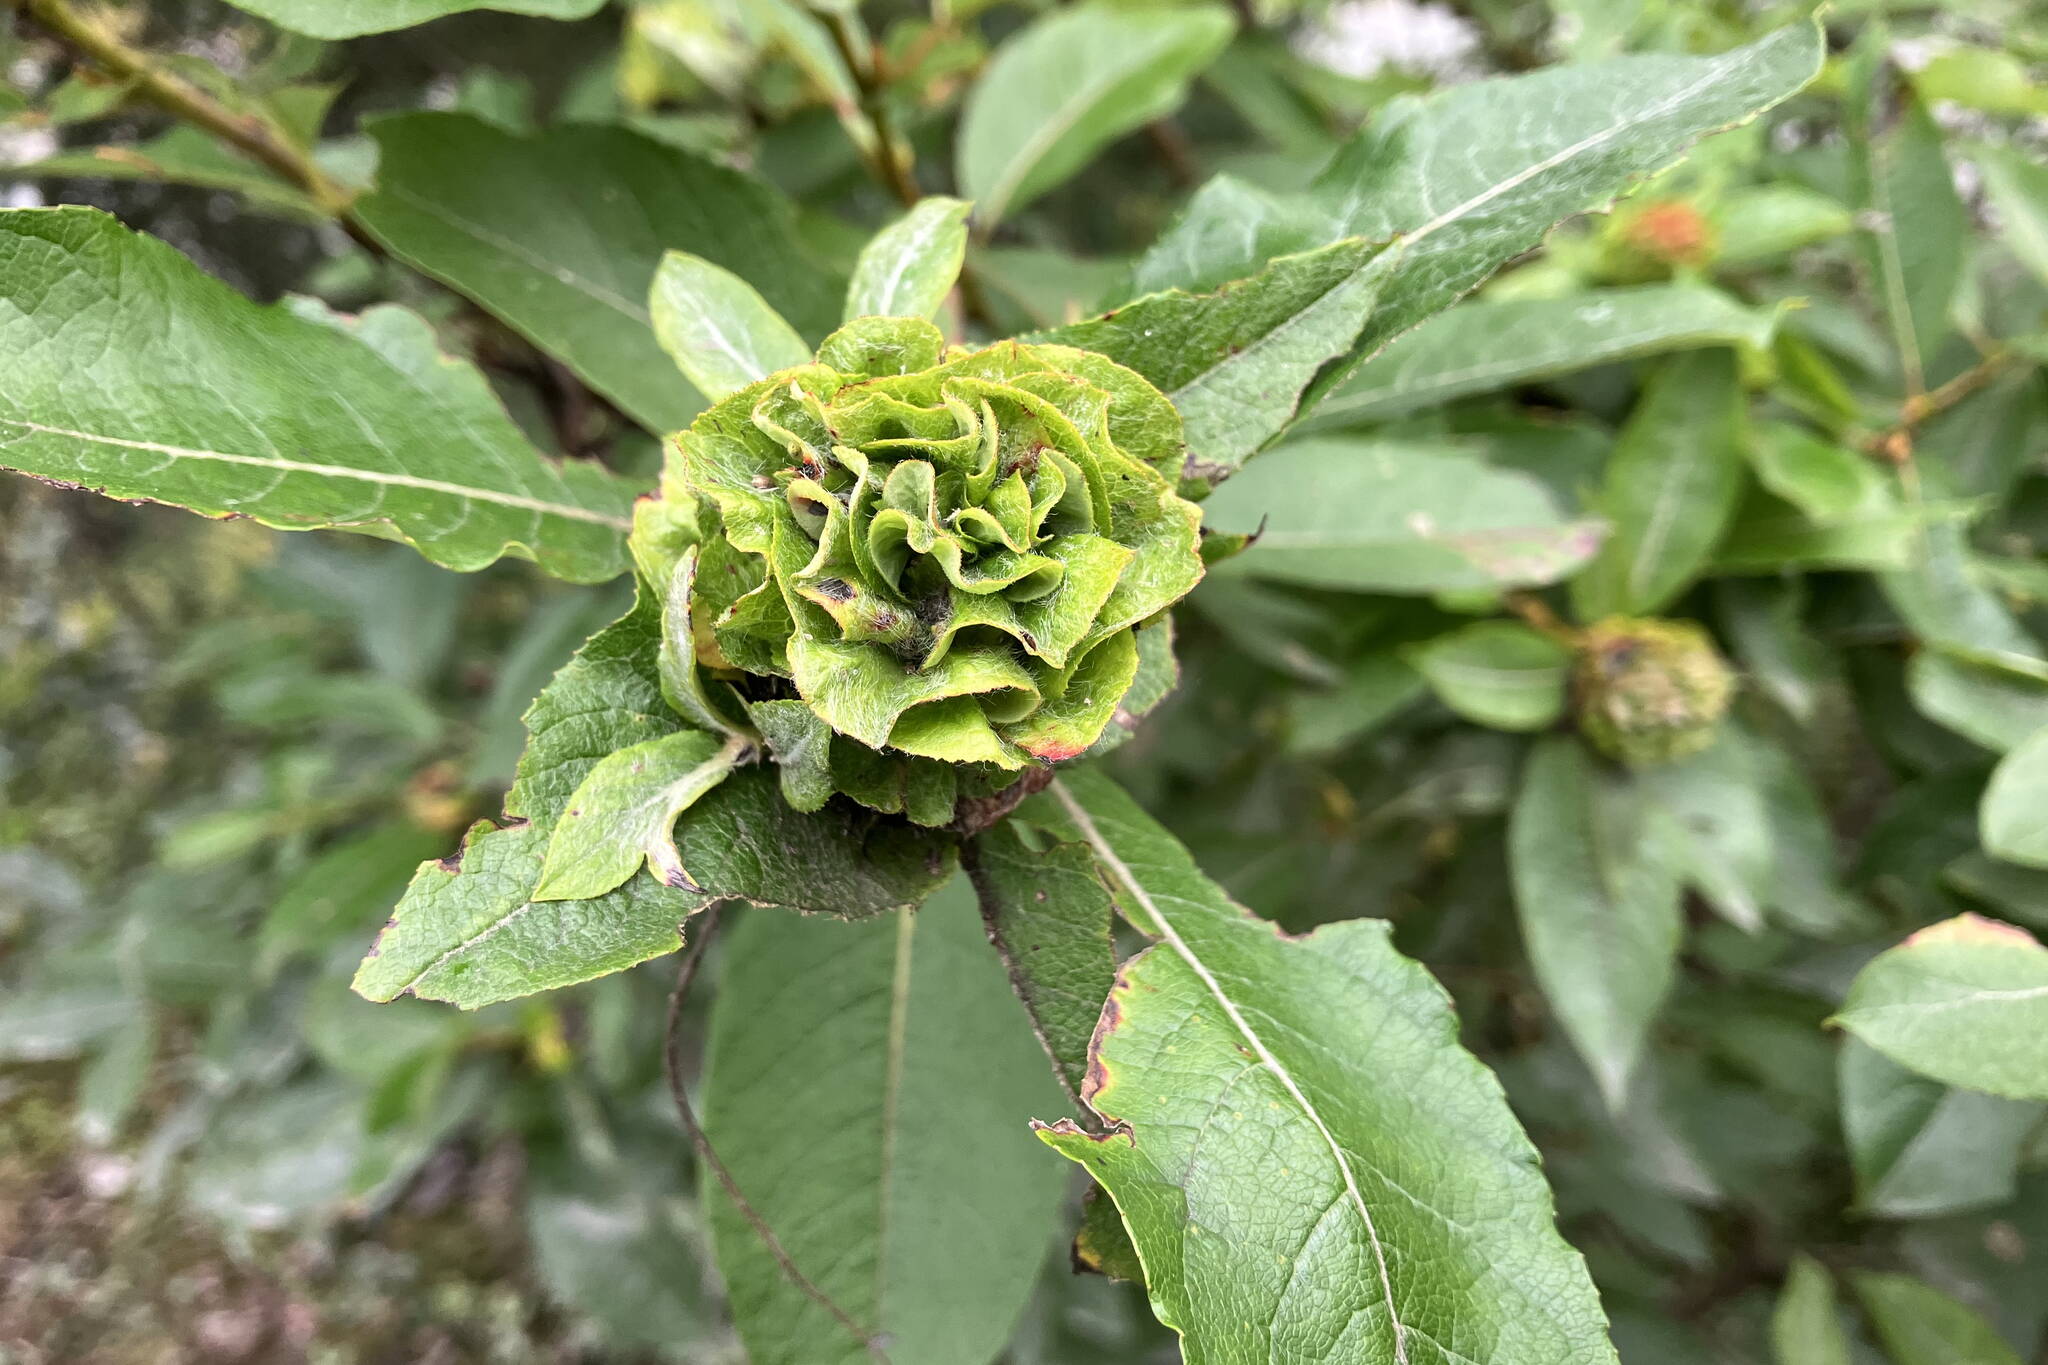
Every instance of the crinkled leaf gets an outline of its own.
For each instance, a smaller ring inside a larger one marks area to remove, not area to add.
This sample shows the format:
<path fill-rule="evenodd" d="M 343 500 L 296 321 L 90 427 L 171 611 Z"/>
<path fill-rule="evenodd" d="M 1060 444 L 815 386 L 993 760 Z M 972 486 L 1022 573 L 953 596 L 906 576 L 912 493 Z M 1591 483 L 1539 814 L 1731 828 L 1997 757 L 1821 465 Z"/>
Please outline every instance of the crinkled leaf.
<path fill-rule="evenodd" d="M 936 314 L 957 281 L 965 255 L 967 236 L 966 222 L 971 203 L 938 195 L 921 200 L 904 215 L 878 233 L 863 249 L 850 282 L 844 312 L 846 319 L 869 315 L 929 318 Z"/>
<path fill-rule="evenodd" d="M 581 900 L 611 892 L 646 865 L 657 880 L 670 887 L 695 888 L 671 834 L 678 816 L 730 774 L 747 748 L 743 742 L 698 731 L 679 731 L 610 753 L 592 768 L 553 827 L 540 879 L 531 896 L 536 901 Z"/>
<path fill-rule="evenodd" d="M 1743 479 L 1744 401 L 1733 351 L 1720 347 L 1669 361 L 1651 382 L 1623 430 L 1610 457 L 1596 506 L 1612 529 L 1591 565 L 1572 582 L 1572 603 L 1583 621 L 1611 615 L 1650 615 L 1672 602 L 1705 566 L 1736 505 Z"/>
<path fill-rule="evenodd" d="M 748 715 L 762 736 L 774 760 L 782 797 L 798 811 L 812 811 L 822 807 L 834 790 L 831 763 L 831 731 L 822 718 L 800 699 L 776 699 L 748 704 Z"/>
<path fill-rule="evenodd" d="M 713 899 L 736 898 L 809 912 L 857 917 L 919 902 L 950 870 L 954 853 L 944 840 L 885 825 L 840 804 L 806 815 L 783 801 L 774 776 L 758 767 L 735 774 L 686 810 L 674 828 L 675 848 L 702 894 L 671 888 L 642 871 L 606 895 L 587 900 L 533 901 L 551 834 L 587 778 L 610 754 L 684 729 L 661 695 L 658 662 L 661 628 L 659 608 L 644 593 L 629 614 L 591 639 L 548 685 L 527 715 L 530 740 L 506 804 L 507 826 L 477 825 L 457 861 L 424 864 L 354 980 L 358 993 L 382 1001 L 408 992 L 471 1007 L 582 981 L 676 949 L 678 924 Z"/>
<path fill-rule="evenodd" d="M 1478 622 L 1410 648 L 1404 656 L 1442 701 L 1456 713 L 1479 724 L 1506 730 L 1537 730 L 1547 727 L 1562 714 L 1571 651 L 1554 639 L 1524 624 L 1508 621 Z"/>
<path fill-rule="evenodd" d="M 9 210 L 0 224 L 0 467 L 120 497 L 165 502 L 213 516 L 244 515 L 281 529 L 360 528 L 399 535 L 439 565 L 473 571 L 510 552 L 530 556 L 556 576 L 600 582 L 623 570 L 632 487 L 592 463 L 551 461 L 528 444 L 476 369 L 437 353 L 427 324 L 403 308 L 381 305 L 348 326 L 282 306 L 260 307 L 205 276 L 173 249 L 89 208 Z"/>
<path fill-rule="evenodd" d="M 2048 951 L 2023 929 L 1967 914 L 1920 931 L 1871 961 L 1856 978 L 1834 1022 L 1901 1065 L 1944 1083 L 2012 1098 L 2048 1099 Z"/>
<path fill-rule="evenodd" d="M 1184 99 L 1188 81 L 1222 51 L 1235 25 L 1221 6 L 1134 9 L 1096 3 L 1052 11 L 1003 42 L 972 90 L 964 108 L 958 142 L 958 181 L 984 224 L 992 224 L 1068 178 L 1110 141 L 1172 110 Z"/>
<path fill-rule="evenodd" d="M 1319 437 L 1288 443 L 1218 491 L 1204 505 L 1205 524 L 1213 531 L 1264 531 L 1246 553 L 1223 566 L 1221 572 L 1324 587 L 1411 593 L 1533 585 L 1558 581 L 1582 564 L 1599 548 L 1600 523 L 1567 518 L 1542 483 L 1522 472 L 1492 467 L 1455 447 L 1338 437 Z"/>
<path fill-rule="evenodd" d="M 1378 420 L 1474 394 L 1492 392 L 1636 356 L 1740 342 L 1761 349 L 1769 346 L 1777 314 L 1746 307 L 1719 290 L 1689 283 L 1583 291 L 1562 297 L 1494 302 L 1483 298 L 1461 303 L 1390 344 L 1317 408 L 1310 425 L 1319 427 Z"/>
<path fill-rule="evenodd" d="M 376 189 L 356 204 L 357 216 L 395 255 L 477 301 L 575 372 L 650 430 L 663 433 L 686 426 L 702 404 L 657 342 L 648 308 L 649 288 L 665 250 L 685 250 L 754 282 L 772 308 L 807 336 L 823 335 L 836 317 L 842 286 L 802 245 L 793 206 L 761 180 L 618 127 L 570 124 L 523 137 L 459 114 L 417 113 L 375 121 L 369 128 L 381 151 Z"/>
<path fill-rule="evenodd" d="M 282 27 L 319 38 L 338 39 L 405 28 L 456 13 L 483 10 L 564 20 L 584 18 L 600 8 L 603 0 L 232 0 L 236 7 L 269 20 Z"/>
<path fill-rule="evenodd" d="M 663 255 L 650 288 L 649 311 L 656 338 L 699 392 L 714 402 L 775 372 L 809 362 L 812 350 L 746 280 L 715 264 L 684 251 L 671 250 Z"/>
<path fill-rule="evenodd" d="M 1161 941 L 1124 966 L 1093 1049 L 1086 1101 L 1117 1129 L 1096 1137 L 1067 1122 L 1041 1131 L 1047 1141 L 1082 1164 L 1115 1198 L 1142 1260 L 1154 1312 L 1180 1332 L 1189 1365 L 1286 1358 L 1394 1361 L 1470 1358 L 1500 1365 L 1614 1360 L 1585 1265 L 1554 1231 L 1549 1191 L 1494 1078 L 1460 1046 L 1446 995 L 1420 966 L 1393 951 L 1384 921 L 1346 920 L 1294 939 L 1251 917 L 1197 869 L 1187 851 L 1103 776 L 1086 772 L 1061 779 L 1024 814 L 1090 845 L 1128 918 Z"/>
<path fill-rule="evenodd" d="M 680 947 L 680 924 L 708 904 L 712 897 L 672 889 L 644 874 L 605 895 L 577 901 L 537 902 L 530 897 L 544 865 L 550 830 L 528 821 L 499 828 L 486 821 L 473 827 L 455 861 L 423 863 L 356 975 L 353 988 L 369 1000 L 384 1001 L 410 994 L 472 1008 L 573 984 L 626 968 Z"/>
<path fill-rule="evenodd" d="M 1517 910 L 1527 953 L 1552 1010 L 1592 1071 L 1610 1108 L 1619 1109 L 1648 1032 L 1672 981 L 1682 925 L 1678 877 L 1643 833 L 1641 808 L 1625 779 L 1598 764 L 1576 739 L 1555 735 L 1540 741 L 1528 759 L 1510 821 L 1510 864 Z"/>
<path fill-rule="evenodd" d="M 1040 1040 L 1074 1103 L 1079 1105 L 1087 1069 L 1089 1045 L 1115 976 L 1116 955 L 1112 939 L 1112 902 L 1098 874 L 1093 853 L 1083 844 L 1027 841 L 1017 823 L 1007 821 L 977 836 L 963 858 L 978 896 L 987 933 L 1008 967 L 1011 986 L 1028 1011 Z"/>
<path fill-rule="evenodd" d="M 710 1035 L 702 1107 L 704 1126 L 742 1191 L 802 1272 L 867 1330 L 884 1336 L 892 1365 L 956 1365 L 998 1354 L 1037 1278 L 1066 1194 L 1061 1166 L 1032 1143 L 1025 1121 L 1058 1099 L 1040 1050 L 987 945 L 964 878 L 939 892 L 923 909 L 854 923 L 776 913 L 749 913 L 726 946 Z M 751 1226 L 707 1179 L 709 1218 L 733 1316 L 755 1365 L 871 1365 L 874 1357 L 834 1318 L 786 1280 Z"/>

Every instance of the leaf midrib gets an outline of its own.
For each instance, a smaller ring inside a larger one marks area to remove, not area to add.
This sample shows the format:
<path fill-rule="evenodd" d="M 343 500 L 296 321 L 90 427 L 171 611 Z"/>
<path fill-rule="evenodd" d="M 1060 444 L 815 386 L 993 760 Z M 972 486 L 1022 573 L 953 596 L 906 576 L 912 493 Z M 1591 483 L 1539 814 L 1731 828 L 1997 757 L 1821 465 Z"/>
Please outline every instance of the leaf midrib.
<path fill-rule="evenodd" d="M 1063 782 L 1055 781 L 1050 788 L 1097 856 L 1156 925 L 1163 940 L 1199 979 L 1267 1070 L 1273 1074 L 1322 1137 L 1343 1178 L 1349 1201 L 1361 1220 L 1373 1252 L 1393 1334 L 1396 1365 L 1410 1365 L 1405 1342 L 1408 1331 L 1395 1303 L 1386 1256 L 1374 1221 L 1364 1201 L 1349 1158 L 1317 1110 L 1282 1063 L 1253 1028 L 1207 965 L 1199 958 L 1094 823 L 1091 815 L 1072 795 Z"/>
<path fill-rule="evenodd" d="M 379 485 L 401 487 L 516 508 L 541 515 L 554 516 L 631 531 L 631 520 L 576 505 L 559 503 L 408 474 L 170 445 L 52 426 L 23 419 L 0 417 L 0 425 L 16 427 L 27 433 L 44 435 L 180 458 L 194 459 L 332 478 L 349 479 Z M 368 519 L 385 520 L 389 514 Z"/>

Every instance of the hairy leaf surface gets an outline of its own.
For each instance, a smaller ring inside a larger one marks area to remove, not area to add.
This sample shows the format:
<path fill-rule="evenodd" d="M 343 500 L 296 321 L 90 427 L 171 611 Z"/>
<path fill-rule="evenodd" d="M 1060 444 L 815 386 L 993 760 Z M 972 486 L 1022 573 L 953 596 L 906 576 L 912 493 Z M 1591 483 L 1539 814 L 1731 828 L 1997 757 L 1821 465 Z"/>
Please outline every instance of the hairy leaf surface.
<path fill-rule="evenodd" d="M 943 196 L 926 197 L 876 235 L 862 251 L 848 289 L 844 315 L 847 320 L 868 315 L 929 318 L 936 314 L 957 281 L 964 260 L 967 237 L 966 220 L 972 204 Z"/>
<path fill-rule="evenodd" d="M 1823 48 L 1817 26 L 1802 23 L 1712 57 L 1643 55 L 1458 86 L 1424 100 L 1395 101 L 1343 148 L 1304 196 L 1248 209 L 1241 188 L 1219 209 L 1213 192 L 1199 194 L 1180 223 L 1157 243 L 1138 273 L 1154 287 L 1175 286 L 1049 337 L 1106 351 L 1171 392 L 1191 361 L 1172 339 L 1225 311 L 1260 324 L 1244 327 L 1248 355 L 1254 341 L 1274 335 L 1300 338 L 1252 357 L 1197 361 L 1237 387 L 1282 392 L 1288 399 L 1241 415 L 1189 413 L 1190 458 L 1227 475 L 1392 339 L 1454 302 L 1508 260 L 1535 245 L 1553 224 L 1575 213 L 1599 209 L 1709 133 L 1749 120 L 1802 88 L 1818 70 Z M 1323 255 L 1287 256 L 1342 239 L 1358 239 L 1348 256 L 1323 261 L 1346 274 L 1303 290 L 1303 264 Z M 1349 338 L 1335 339 L 1354 316 L 1359 325 Z M 1187 293 L 1231 280 L 1219 293 Z M 1348 305 L 1332 317 L 1331 299 Z"/>
<path fill-rule="evenodd" d="M 781 798 L 775 776 L 758 765 L 734 774 L 683 812 L 673 829 L 674 846 L 695 890 L 668 886 L 645 870 L 592 900 L 533 900 L 554 831 L 585 782 L 611 754 L 685 729 L 662 698 L 658 662 L 661 627 L 659 607 L 644 594 L 629 614 L 594 637 L 553 679 L 525 717 L 531 738 L 505 805 L 506 826 L 474 826 L 458 860 L 424 863 L 355 980 L 356 991 L 378 1001 L 410 993 L 473 1007 L 589 979 L 676 949 L 679 923 L 714 899 L 735 898 L 812 913 L 857 917 L 918 903 L 949 872 L 954 854 L 945 840 L 882 824 L 840 803 L 808 814 L 794 810 Z"/>
<path fill-rule="evenodd" d="M 1127 918 L 1161 941 L 1124 966 L 1096 1043 L 1086 1098 L 1098 1115 L 1125 1128 L 1094 1137 L 1068 1122 L 1042 1130 L 1046 1141 L 1084 1165 L 1116 1200 L 1142 1259 L 1155 1312 L 1181 1333 L 1188 1365 L 1276 1359 L 1412 1362 L 1481 1360 L 1493 1365 L 1613 1361 L 1600 1309 L 1581 1259 L 1558 1237 L 1535 1153 L 1510 1113 L 1494 1078 L 1459 1046 L 1448 999 L 1423 968 L 1392 950 L 1384 921 L 1345 920 L 1292 939 L 1250 916 L 1198 870 L 1187 851 L 1102 775 L 1086 772 L 1061 779 L 1024 814 L 1092 847 Z"/>
<path fill-rule="evenodd" d="M 593 464 L 551 461 L 524 439 L 477 369 L 439 354 L 424 320 L 397 306 L 379 306 L 350 324 L 284 305 L 261 307 L 204 275 L 175 250 L 94 210 L 66 207 L 0 213 L 0 467 L 124 498 L 165 502 L 216 517 L 242 514 L 279 529 L 352 528 L 399 536 L 445 567 L 474 571 L 510 552 L 532 557 L 553 575 L 600 582 L 623 570 L 632 487 Z"/>

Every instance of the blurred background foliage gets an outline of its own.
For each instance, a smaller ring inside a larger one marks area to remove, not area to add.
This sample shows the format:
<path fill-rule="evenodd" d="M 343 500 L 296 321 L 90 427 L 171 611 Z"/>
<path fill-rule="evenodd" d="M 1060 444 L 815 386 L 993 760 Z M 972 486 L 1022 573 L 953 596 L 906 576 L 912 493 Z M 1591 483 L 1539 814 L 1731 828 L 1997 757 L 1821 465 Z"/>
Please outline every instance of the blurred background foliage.
<path fill-rule="evenodd" d="M 1970 1363 L 1953 1313 L 1981 1317 L 2016 1360 L 2048 1361 L 2048 1137 L 2042 1109 L 1918 1079 L 1821 1026 L 1860 965 L 1907 930 L 1970 908 L 2048 931 L 2048 877 L 1980 850 L 1976 806 L 1998 756 L 2048 718 L 2040 603 L 2048 599 L 2048 312 L 2048 14 L 2015 0 L 1833 7 L 1836 58 L 1815 88 L 1764 122 L 1720 136 L 1608 217 L 1569 223 L 1485 291 L 1430 343 L 1473 364 L 1368 370 L 1214 506 L 1343 506 L 1374 526 L 1341 562 L 1246 558 L 1204 584 L 1180 618 L 1183 688 L 1114 762 L 1119 775 L 1246 903 L 1289 928 L 1380 915 L 1456 996 L 1468 1043 L 1496 1070 L 1545 1157 L 1567 1235 L 1590 1260 L 1628 1365 L 1764 1361 L 1796 1365 L 1809 1262 L 1913 1277 L 1860 1280 L 1854 1350 L 1903 1365 Z M 703 1253 L 699 1199 L 658 1066 L 667 964 L 477 1014 L 350 995 L 351 968 L 420 859 L 441 856 L 510 781 L 524 705 L 579 641 L 621 609 L 623 588 L 571 589 L 511 563 L 465 578 L 369 540 L 282 535 L 13 482 L 0 484 L 0 1361 L 737 1361 Z M 1733 715 L 1710 753 L 1642 780 L 1692 848 L 1680 968 L 1626 1103 L 1610 1114 L 1531 976 L 1510 884 L 1508 818 L 1530 733 L 1554 727 L 1565 700 L 1561 663 L 1461 631 L 1503 605 L 1498 591 L 1433 578 L 1415 542 L 1497 505 L 1549 532 L 1598 512 L 1615 442 L 1663 419 L 1643 399 L 1673 351 L 1732 356 L 1760 426 L 1799 420 L 1871 455 L 1849 464 L 1765 433 L 1702 582 L 1664 610 L 1707 625 L 1741 673 Z M 811 250 L 842 263 L 892 207 L 845 128 L 845 69 L 808 42 L 797 0 L 645 0 L 568 24 L 482 13 L 335 43 L 291 36 L 210 0 L 164 0 L 110 11 L 133 40 L 298 121 L 345 184 L 375 173 L 364 120 L 399 109 L 461 110 L 508 131 L 598 121 L 753 169 L 798 201 Z M 1127 289 L 1137 257 L 1211 172 L 1286 192 L 1389 99 L 1487 75 L 1626 51 L 1720 51 L 1808 7 L 1667 0 L 1245 2 L 1242 31 L 1174 113 L 1121 140 L 971 248 L 979 309 L 1001 334 L 1076 317 Z M 477 359 L 536 444 L 648 474 L 656 442 L 498 320 L 357 243 L 278 181 L 84 75 L 24 24 L 0 44 L 0 200 L 101 204 L 258 298 L 307 292 L 345 310 L 398 298 L 430 316 L 448 350 Z M 864 9 L 888 62 L 879 100 L 938 189 L 962 96 L 995 47 L 1049 4 L 877 2 Z M 1065 1248 L 1048 1248 L 1047 1273 L 1006 1357 L 1010 1365 L 1170 1362 L 1175 1350 L 1130 1286 L 1067 1274 Z M 1893 207 L 1928 331 L 1901 348 L 1870 248 L 1870 139 L 1911 194 Z"/>

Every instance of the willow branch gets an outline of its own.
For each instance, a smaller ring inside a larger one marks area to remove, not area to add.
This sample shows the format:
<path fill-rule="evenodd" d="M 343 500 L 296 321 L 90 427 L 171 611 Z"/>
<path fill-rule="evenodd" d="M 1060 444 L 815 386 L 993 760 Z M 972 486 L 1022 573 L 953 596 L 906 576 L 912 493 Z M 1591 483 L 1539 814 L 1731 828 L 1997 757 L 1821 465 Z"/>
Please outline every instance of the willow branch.
<path fill-rule="evenodd" d="M 258 113 L 234 112 L 192 82 L 158 65 L 148 54 L 131 47 L 96 22 L 77 12 L 66 0 L 13 0 L 34 22 L 67 47 L 165 113 L 196 126 L 230 144 L 307 194 L 321 210 L 345 221 L 352 193 L 327 174 L 274 120 Z"/>

